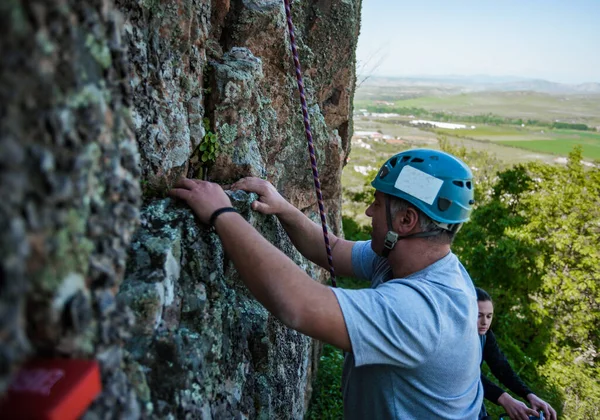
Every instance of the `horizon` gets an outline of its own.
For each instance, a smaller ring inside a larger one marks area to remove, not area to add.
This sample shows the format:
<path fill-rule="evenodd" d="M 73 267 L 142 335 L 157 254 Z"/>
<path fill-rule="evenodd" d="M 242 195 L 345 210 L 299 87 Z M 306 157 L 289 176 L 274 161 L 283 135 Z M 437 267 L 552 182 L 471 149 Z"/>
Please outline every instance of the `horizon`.
<path fill-rule="evenodd" d="M 561 2 L 505 0 L 501 3 L 483 2 L 476 0 L 461 0 L 450 2 L 439 0 L 424 0 L 420 2 L 373 0 L 362 2 L 361 28 L 357 48 L 357 73 L 381 77 L 426 77 L 463 76 L 513 77 L 525 80 L 540 80 L 573 85 L 588 83 L 600 83 L 600 28 L 596 21 L 600 13 L 600 0 L 574 0 L 568 3 Z"/>
<path fill-rule="evenodd" d="M 600 84 L 600 81 L 588 81 L 571 83 L 558 81 L 539 77 L 531 77 L 515 75 L 497 74 L 487 74 L 479 73 L 477 74 L 408 74 L 404 75 L 394 74 L 396 75 L 388 74 L 373 74 L 369 75 L 369 79 L 375 78 L 418 79 L 424 80 L 425 79 L 453 79 L 451 78 L 462 79 L 486 78 L 495 79 L 513 79 L 510 81 L 540 81 L 568 85 L 574 85 L 572 86 L 587 84 Z M 489 83 L 504 83 L 502 82 L 492 82 Z"/>

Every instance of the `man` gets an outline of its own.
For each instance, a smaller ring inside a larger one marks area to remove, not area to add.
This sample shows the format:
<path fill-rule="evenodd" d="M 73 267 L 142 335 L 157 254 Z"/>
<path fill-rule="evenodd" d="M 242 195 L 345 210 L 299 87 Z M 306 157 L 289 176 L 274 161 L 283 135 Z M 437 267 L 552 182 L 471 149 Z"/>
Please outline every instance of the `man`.
<path fill-rule="evenodd" d="M 316 282 L 264 238 L 239 215 L 232 211 L 230 200 L 218 185 L 183 178 L 169 194 L 187 202 L 202 222 L 213 224 L 227 252 L 248 288 L 261 303 L 287 326 L 312 337 L 331 344 L 347 352 L 343 378 L 344 411 L 346 418 L 445 419 L 476 419 L 481 408 L 483 392 L 479 380 L 480 345 L 476 329 L 477 305 L 474 288 L 467 273 L 450 249 L 452 238 L 469 216 L 473 202 L 472 173 L 463 162 L 448 154 L 432 150 L 411 150 L 394 155 L 381 169 L 372 184 L 376 190 L 374 200 L 365 213 L 372 218 L 372 241 L 354 243 L 331 235 L 334 269 L 341 276 L 353 276 L 371 280 L 371 288 L 359 290 L 334 289 Z M 231 187 L 257 193 L 260 198 L 251 205 L 254 210 L 277 216 L 294 244 L 305 257 L 324 268 L 328 265 L 321 228 L 280 196 L 270 183 L 256 178 L 244 178 Z"/>

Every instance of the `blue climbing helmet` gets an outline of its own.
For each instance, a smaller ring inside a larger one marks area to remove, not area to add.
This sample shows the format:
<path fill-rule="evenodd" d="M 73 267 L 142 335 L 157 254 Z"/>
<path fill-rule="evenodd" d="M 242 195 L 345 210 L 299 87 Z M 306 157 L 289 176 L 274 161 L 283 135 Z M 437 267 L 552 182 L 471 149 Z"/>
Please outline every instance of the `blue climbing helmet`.
<path fill-rule="evenodd" d="M 425 149 L 415 149 L 401 152 L 389 159 L 381 168 L 371 184 L 375 189 L 389 195 L 403 199 L 407 201 L 422 211 L 442 228 L 455 232 L 460 225 L 468 220 L 474 203 L 472 172 L 466 164 L 456 157 L 441 151 Z"/>

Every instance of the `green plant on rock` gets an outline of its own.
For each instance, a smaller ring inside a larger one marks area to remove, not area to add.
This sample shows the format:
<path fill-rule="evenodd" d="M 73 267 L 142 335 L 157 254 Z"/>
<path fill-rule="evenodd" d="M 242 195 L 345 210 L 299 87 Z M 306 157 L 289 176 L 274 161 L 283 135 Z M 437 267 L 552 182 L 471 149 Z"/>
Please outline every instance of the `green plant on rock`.
<path fill-rule="evenodd" d="M 217 134 L 210 130 L 210 120 L 207 118 L 203 118 L 203 126 L 205 130 L 205 134 L 202 139 L 202 140 L 196 149 L 190 161 L 194 165 L 200 165 L 199 169 L 200 175 L 206 174 L 208 167 L 214 163 L 220 152 L 220 146 Z"/>
<path fill-rule="evenodd" d="M 204 136 L 202 141 L 199 146 L 199 151 L 202 152 L 200 160 L 204 164 L 210 163 L 214 163 L 220 151 L 220 146 L 218 142 L 218 138 L 216 133 L 210 131 L 210 122 L 208 118 L 204 118 L 203 123 L 205 130 L 206 134 Z"/>

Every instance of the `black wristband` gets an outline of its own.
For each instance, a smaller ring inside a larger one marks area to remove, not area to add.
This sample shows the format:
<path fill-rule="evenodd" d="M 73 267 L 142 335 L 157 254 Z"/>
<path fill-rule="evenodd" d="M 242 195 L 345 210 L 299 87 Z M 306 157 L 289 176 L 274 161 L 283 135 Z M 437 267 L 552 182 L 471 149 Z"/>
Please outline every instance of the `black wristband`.
<path fill-rule="evenodd" d="M 218 216 L 224 213 L 231 212 L 233 212 L 238 213 L 236 209 L 232 207 L 223 207 L 214 211 L 209 220 L 209 225 L 214 228 L 214 224 Z"/>

